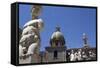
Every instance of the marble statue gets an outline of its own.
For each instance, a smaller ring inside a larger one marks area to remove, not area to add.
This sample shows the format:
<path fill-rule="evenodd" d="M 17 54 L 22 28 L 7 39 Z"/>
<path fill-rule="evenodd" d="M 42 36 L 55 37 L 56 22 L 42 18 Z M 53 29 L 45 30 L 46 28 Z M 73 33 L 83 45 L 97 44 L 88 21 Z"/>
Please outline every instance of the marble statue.
<path fill-rule="evenodd" d="M 41 42 L 40 37 L 40 32 L 43 27 L 43 20 L 39 18 L 38 17 L 38 16 L 40 12 L 41 6 L 34 5 L 32 8 L 32 20 L 29 21 L 24 25 L 22 33 L 21 38 L 19 42 L 19 62 L 20 64 L 29 63 L 39 63 L 40 61 L 39 53 L 40 51 L 40 40 Z"/>
<path fill-rule="evenodd" d="M 88 40 L 87 36 L 84 32 L 83 34 L 83 40 L 84 44 L 87 44 L 87 40 Z"/>
<path fill-rule="evenodd" d="M 70 61 L 75 61 L 75 55 L 73 50 L 71 50 L 70 59 Z"/>

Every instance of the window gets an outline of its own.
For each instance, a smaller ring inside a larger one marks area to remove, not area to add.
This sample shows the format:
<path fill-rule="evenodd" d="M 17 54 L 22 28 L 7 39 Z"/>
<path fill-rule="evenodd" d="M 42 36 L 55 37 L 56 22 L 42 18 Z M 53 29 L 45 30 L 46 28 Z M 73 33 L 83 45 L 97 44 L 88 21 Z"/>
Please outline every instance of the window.
<path fill-rule="evenodd" d="M 57 51 L 54 51 L 54 59 L 57 59 L 58 53 Z"/>

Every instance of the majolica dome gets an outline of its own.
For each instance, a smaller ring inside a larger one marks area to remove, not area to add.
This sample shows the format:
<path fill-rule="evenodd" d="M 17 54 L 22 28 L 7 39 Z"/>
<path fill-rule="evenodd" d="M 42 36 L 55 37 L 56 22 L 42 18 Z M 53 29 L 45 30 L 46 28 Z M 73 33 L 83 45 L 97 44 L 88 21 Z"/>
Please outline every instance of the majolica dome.
<path fill-rule="evenodd" d="M 56 30 L 52 35 L 50 39 L 50 42 L 51 46 L 64 46 L 65 44 L 65 40 L 63 35 L 60 30 L 60 27 L 56 27 Z"/>

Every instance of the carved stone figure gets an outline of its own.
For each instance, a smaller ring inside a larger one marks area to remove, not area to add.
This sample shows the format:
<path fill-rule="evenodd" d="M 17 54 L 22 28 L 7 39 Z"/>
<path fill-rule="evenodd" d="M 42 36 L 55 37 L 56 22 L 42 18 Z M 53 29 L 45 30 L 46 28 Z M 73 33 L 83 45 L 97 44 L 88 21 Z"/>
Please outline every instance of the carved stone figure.
<path fill-rule="evenodd" d="M 25 24 L 23 28 L 24 28 L 22 32 L 21 38 L 19 42 L 20 43 L 19 46 L 19 61 L 20 65 L 22 63 L 39 63 L 40 61 L 40 55 L 39 57 L 40 49 L 40 40 L 41 42 L 40 37 L 40 32 L 43 27 L 43 23 L 42 19 L 38 19 L 39 11 L 40 13 L 41 6 L 34 5 L 32 9 L 32 20 L 31 20 Z M 37 10 L 37 14 L 36 12 Z"/>

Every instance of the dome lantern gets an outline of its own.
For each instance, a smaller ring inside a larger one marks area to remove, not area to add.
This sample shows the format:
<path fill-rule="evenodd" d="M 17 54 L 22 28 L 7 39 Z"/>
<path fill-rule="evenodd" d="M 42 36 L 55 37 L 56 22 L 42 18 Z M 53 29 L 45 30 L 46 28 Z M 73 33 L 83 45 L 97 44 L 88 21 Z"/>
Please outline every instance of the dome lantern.
<path fill-rule="evenodd" d="M 57 29 L 55 30 L 60 32 L 60 27 L 58 25 L 56 28 Z"/>

